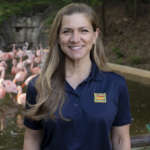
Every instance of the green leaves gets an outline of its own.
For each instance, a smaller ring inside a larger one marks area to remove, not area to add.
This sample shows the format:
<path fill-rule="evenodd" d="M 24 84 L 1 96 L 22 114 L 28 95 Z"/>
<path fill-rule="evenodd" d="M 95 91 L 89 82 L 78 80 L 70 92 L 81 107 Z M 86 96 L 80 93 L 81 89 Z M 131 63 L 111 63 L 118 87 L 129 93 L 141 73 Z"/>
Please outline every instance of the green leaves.
<path fill-rule="evenodd" d="M 102 5 L 102 4 L 104 0 L 89 0 L 90 5 L 93 6 L 97 6 Z"/>
<path fill-rule="evenodd" d="M 40 12 L 44 12 L 44 10 L 45 10 L 51 5 L 57 6 L 58 9 L 62 7 L 67 4 L 74 2 L 86 2 L 90 5 L 94 7 L 102 4 L 103 0 L 85 0 L 87 1 L 81 0 L 60 0 L 62 1 L 58 0 L 1 0 L 0 9 L 0 23 L 1 23 L 9 17 L 12 16 L 29 15 L 33 15 Z"/>
<path fill-rule="evenodd" d="M 10 2 L 3 0 L 1 1 L 0 10 L 0 23 L 1 23 L 9 17 L 12 16 L 17 15 L 15 16 L 20 15 L 29 14 L 33 14 L 35 10 L 34 8 L 38 7 L 36 6 L 44 7 L 42 6 L 48 7 L 51 2 L 55 0 L 27 0 L 13 1 L 13 0 Z M 36 11 L 38 11 L 37 9 Z"/>
<path fill-rule="evenodd" d="M 120 48 L 114 47 L 116 48 L 112 48 L 112 51 L 116 54 L 117 58 L 121 58 L 125 56 L 124 55 L 121 50 Z"/>

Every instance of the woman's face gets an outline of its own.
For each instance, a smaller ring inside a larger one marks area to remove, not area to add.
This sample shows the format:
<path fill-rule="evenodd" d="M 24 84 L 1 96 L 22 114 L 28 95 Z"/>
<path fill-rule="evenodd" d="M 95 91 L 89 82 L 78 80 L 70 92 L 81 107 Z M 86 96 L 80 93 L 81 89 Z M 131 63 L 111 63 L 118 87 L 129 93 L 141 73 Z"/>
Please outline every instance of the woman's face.
<path fill-rule="evenodd" d="M 59 44 L 61 48 L 61 49 L 68 58 L 72 60 L 76 60 L 89 58 L 90 54 L 90 52 L 94 43 L 96 42 L 96 39 L 98 35 L 98 29 L 94 32 L 93 28 L 90 21 L 86 15 L 82 13 L 75 13 L 75 14 L 63 16 L 62 22 L 59 34 Z"/>

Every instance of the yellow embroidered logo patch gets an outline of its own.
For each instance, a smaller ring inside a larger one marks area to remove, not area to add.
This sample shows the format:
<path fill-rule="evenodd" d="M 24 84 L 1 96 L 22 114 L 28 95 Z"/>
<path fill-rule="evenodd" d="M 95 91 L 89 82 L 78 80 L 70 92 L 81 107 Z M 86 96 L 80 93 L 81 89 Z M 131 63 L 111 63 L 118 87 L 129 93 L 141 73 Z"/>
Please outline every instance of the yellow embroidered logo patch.
<path fill-rule="evenodd" d="M 106 97 L 106 93 L 94 93 L 94 102 L 97 103 L 106 103 L 107 102 Z"/>

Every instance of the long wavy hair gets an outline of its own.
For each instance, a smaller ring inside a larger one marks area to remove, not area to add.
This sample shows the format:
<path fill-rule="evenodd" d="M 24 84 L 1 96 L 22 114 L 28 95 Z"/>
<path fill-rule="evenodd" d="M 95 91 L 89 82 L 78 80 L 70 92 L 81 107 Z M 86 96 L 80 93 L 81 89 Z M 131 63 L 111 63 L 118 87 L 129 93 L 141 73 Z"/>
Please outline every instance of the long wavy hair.
<path fill-rule="evenodd" d="M 64 118 L 61 112 L 63 104 L 64 104 L 65 100 L 65 91 L 64 87 L 65 83 L 65 56 L 60 49 L 60 47 L 58 43 L 58 39 L 62 20 L 64 15 L 71 15 L 75 13 L 83 13 L 87 15 L 92 25 L 94 32 L 98 27 L 99 29 L 99 20 L 96 14 L 93 10 L 92 8 L 85 4 L 81 3 L 72 3 L 68 5 L 59 10 L 50 28 L 49 39 L 49 50 L 42 68 L 42 70 L 37 80 L 36 79 L 36 84 L 35 86 L 38 94 L 36 98 L 36 104 L 29 110 L 27 114 L 32 118 L 37 119 L 41 119 L 46 117 L 50 117 L 52 119 L 56 118 L 55 117 L 55 112 L 58 111 L 62 119 L 67 120 L 67 118 Z M 106 59 L 104 51 L 103 44 L 101 39 L 102 35 L 100 33 L 93 48 L 91 51 L 91 56 L 97 65 L 101 70 L 105 70 L 106 66 Z"/>

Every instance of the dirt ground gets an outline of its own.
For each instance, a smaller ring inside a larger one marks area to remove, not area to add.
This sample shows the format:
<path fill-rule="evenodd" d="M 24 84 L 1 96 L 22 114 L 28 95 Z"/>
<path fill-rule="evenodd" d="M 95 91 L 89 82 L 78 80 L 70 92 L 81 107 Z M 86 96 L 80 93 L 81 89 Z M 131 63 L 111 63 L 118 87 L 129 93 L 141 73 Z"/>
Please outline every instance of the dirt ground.
<path fill-rule="evenodd" d="M 119 4 L 119 5 L 112 6 L 114 5 L 107 6 L 106 11 L 106 34 L 104 37 L 104 44 L 106 53 L 109 60 L 111 62 L 122 64 L 144 69 L 149 70 L 150 70 L 150 4 L 143 4 L 142 7 L 141 11 L 138 15 L 136 19 L 136 20 L 128 14 L 127 13 L 123 4 Z"/>

